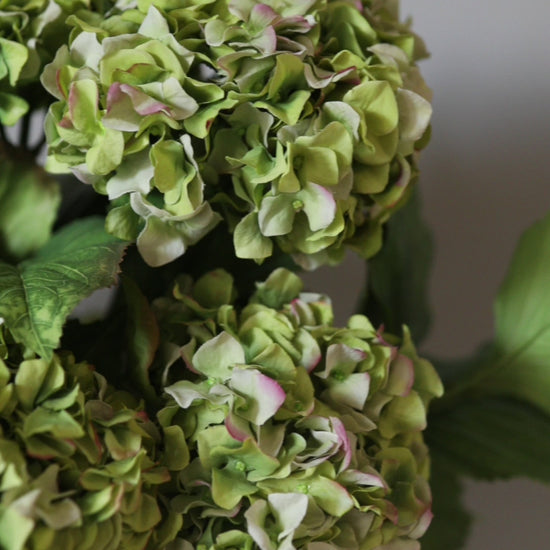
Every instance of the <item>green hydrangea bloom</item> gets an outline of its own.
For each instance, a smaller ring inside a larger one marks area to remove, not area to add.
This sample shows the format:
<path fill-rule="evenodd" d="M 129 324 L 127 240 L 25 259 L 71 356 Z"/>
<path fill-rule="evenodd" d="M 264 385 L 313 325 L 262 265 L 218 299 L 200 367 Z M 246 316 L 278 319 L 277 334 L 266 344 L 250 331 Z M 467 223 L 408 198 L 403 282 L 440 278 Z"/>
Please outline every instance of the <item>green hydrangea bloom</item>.
<path fill-rule="evenodd" d="M 72 550 L 161 549 L 174 538 L 181 525 L 181 518 L 167 510 L 158 498 L 158 487 L 170 479 L 169 470 L 159 463 L 158 447 L 161 440 L 159 431 L 132 397 L 109 387 L 104 378 L 86 364 L 76 364 L 70 355 L 57 355 L 49 362 L 42 359 L 27 359 L 20 361 L 13 355 L 5 360 L 0 359 L 0 547 L 6 550 Z"/>
<path fill-rule="evenodd" d="M 303 0 L 290 4 L 282 1 L 208 0 L 183 4 L 166 0 L 142 0 L 132 9 L 113 8 L 106 17 L 83 11 L 67 20 L 74 28 L 69 44 L 61 48 L 42 76 L 43 85 L 59 100 L 51 106 L 46 124 L 50 170 L 71 170 L 111 199 L 113 207 L 107 219 L 107 230 L 125 239 L 135 240 L 144 259 L 151 265 L 162 265 L 180 256 L 223 218 L 233 233 L 236 256 L 260 261 L 272 254 L 274 243 L 306 268 L 341 261 L 347 244 L 367 258 L 378 250 L 381 240 L 381 227 L 402 200 L 416 175 L 415 153 L 422 146 L 431 115 L 430 94 L 414 63 L 423 53 L 421 42 L 399 22 L 391 1 Z"/>
<path fill-rule="evenodd" d="M 44 65 L 52 60 L 58 47 L 68 39 L 70 28 L 64 25 L 65 20 L 70 13 L 86 7 L 90 4 L 85 0 L 5 0 L 0 5 L 0 125 L 13 125 L 30 109 L 27 99 L 22 95 L 21 87 L 37 82 Z"/>
<path fill-rule="evenodd" d="M 173 510 L 183 514 L 184 521 L 179 548 L 214 550 L 225 548 L 326 550 L 337 548 L 360 550 L 395 548 L 419 549 L 418 541 L 432 520 L 428 452 L 422 437 L 429 401 L 442 393 L 442 384 L 430 363 L 418 357 L 406 329 L 401 344 L 375 330 L 365 316 L 352 316 L 345 328 L 333 327 L 330 301 L 324 296 L 303 292 L 299 277 L 281 268 L 259 286 L 253 298 L 242 309 L 233 306 L 231 276 L 221 271 L 210 273 L 191 286 L 182 278 L 175 290 L 176 301 L 163 298 L 155 304 L 164 334 L 164 348 L 169 358 L 161 375 L 169 401 L 157 416 L 163 428 L 171 433 L 175 458 L 169 467 L 178 475 L 178 491 L 171 500 Z"/>

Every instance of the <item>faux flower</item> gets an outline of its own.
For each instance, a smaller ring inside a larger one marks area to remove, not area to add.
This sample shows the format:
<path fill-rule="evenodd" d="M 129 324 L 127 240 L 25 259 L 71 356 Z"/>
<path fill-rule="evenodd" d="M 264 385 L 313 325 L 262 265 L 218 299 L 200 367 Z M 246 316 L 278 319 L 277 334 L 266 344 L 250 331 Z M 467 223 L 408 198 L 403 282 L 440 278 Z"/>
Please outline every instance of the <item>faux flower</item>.
<path fill-rule="evenodd" d="M 68 39 L 70 28 L 63 23 L 70 13 L 85 7 L 85 0 L 70 0 L 66 1 L 44 0 L 29 1 L 23 0 L 5 0 L 0 6 L 0 125 L 14 125 L 28 110 L 30 106 L 20 90 L 23 86 L 37 82 L 44 65 L 52 60 L 55 52 L 62 42 Z"/>
<path fill-rule="evenodd" d="M 407 189 L 416 176 L 415 153 L 423 144 L 431 114 L 430 95 L 414 63 L 422 53 L 421 44 L 384 2 L 349 2 L 345 0 L 305 0 L 295 3 L 212 0 L 184 5 L 176 2 L 152 0 L 131 8 L 114 7 L 105 18 L 84 10 L 69 20 L 75 28 L 68 45 L 62 47 L 43 73 L 42 83 L 57 99 L 50 110 L 45 128 L 50 149 L 49 166 L 51 170 L 69 170 L 113 201 L 107 220 L 107 230 L 125 239 L 134 240 L 147 263 L 157 267 L 178 257 L 223 219 L 233 234 L 236 256 L 261 261 L 271 255 L 275 244 L 306 268 L 341 261 L 346 244 L 368 258 L 380 247 L 382 225 L 406 197 Z"/>
<path fill-rule="evenodd" d="M 157 416 L 164 429 L 169 431 L 179 451 L 171 467 L 179 483 L 171 501 L 172 508 L 183 515 L 184 523 L 179 535 L 181 548 L 218 550 L 224 548 L 327 550 L 337 548 L 348 549 L 419 548 L 418 541 L 431 521 L 428 451 L 422 440 L 429 400 L 442 394 L 442 384 L 430 363 L 418 357 L 406 329 L 401 342 L 376 330 L 363 315 L 352 316 L 345 328 L 333 327 L 330 301 L 322 295 L 302 292 L 300 279 L 290 272 L 279 268 L 259 287 L 253 298 L 242 309 L 232 305 L 232 278 L 222 270 L 205 275 L 192 287 L 177 286 L 177 301 L 163 300 L 155 303 L 164 333 L 165 347 L 171 357 L 162 375 L 169 401 Z"/>
<path fill-rule="evenodd" d="M 85 363 L 76 364 L 70 355 L 57 355 L 49 362 L 42 359 L 15 360 L 13 356 L 0 361 L 0 547 L 6 550 L 88 549 L 101 550 L 122 548 L 140 550 L 145 548 L 160 549 L 176 535 L 182 520 L 170 513 L 158 499 L 158 487 L 171 479 L 167 468 L 158 462 L 160 433 L 134 399 L 126 393 L 114 391 L 102 376 Z"/>

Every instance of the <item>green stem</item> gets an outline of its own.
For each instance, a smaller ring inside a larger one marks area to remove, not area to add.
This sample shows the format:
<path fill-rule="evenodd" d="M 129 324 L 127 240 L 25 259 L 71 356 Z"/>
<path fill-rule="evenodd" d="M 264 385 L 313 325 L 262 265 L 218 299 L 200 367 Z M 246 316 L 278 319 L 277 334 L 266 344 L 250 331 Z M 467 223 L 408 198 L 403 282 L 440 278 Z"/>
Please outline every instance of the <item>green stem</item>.
<path fill-rule="evenodd" d="M 22 118 L 21 123 L 21 130 L 19 138 L 19 147 L 26 150 L 28 146 L 29 140 L 29 133 L 30 127 L 31 113 L 29 112 Z"/>

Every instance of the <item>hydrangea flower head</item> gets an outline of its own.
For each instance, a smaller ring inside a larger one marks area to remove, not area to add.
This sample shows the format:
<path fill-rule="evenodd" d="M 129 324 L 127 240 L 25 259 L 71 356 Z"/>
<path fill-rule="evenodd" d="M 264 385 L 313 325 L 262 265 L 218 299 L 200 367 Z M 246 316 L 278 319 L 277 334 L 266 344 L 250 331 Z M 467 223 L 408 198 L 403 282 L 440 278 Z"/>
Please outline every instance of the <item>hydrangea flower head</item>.
<path fill-rule="evenodd" d="M 382 226 L 405 195 L 416 174 L 415 153 L 422 146 L 431 115 L 430 94 L 414 63 L 422 51 L 420 42 L 382 2 L 351 2 L 344 0 L 304 0 L 300 2 L 225 0 L 185 3 L 155 0 L 137 3 L 137 8 L 113 8 L 106 18 L 84 11 L 69 19 L 74 28 L 69 44 L 61 48 L 42 76 L 44 87 L 58 99 L 51 107 L 46 125 L 51 169 L 69 170 L 110 198 L 112 205 L 107 221 L 108 231 L 134 241 L 149 265 L 163 265 L 181 255 L 222 220 L 233 234 L 236 256 L 261 261 L 271 255 L 276 245 L 306 268 L 341 261 L 346 244 L 368 258 L 380 248 Z"/>
<path fill-rule="evenodd" d="M 393 542 L 400 548 L 416 548 L 431 519 L 428 452 L 422 438 L 429 401 L 443 392 L 441 383 L 431 364 L 417 356 L 406 330 L 401 343 L 388 343 L 363 315 L 352 316 L 345 328 L 334 327 L 329 299 L 321 295 L 301 292 L 301 281 L 291 273 L 280 268 L 259 286 L 255 296 L 242 309 L 231 305 L 231 278 L 222 272 L 209 274 L 188 291 L 176 289 L 177 302 L 162 300 L 156 304 L 166 341 L 171 341 L 171 356 L 163 375 L 169 400 L 158 416 L 162 426 L 173 431 L 183 458 L 175 467 L 179 490 L 170 503 L 175 510 L 183 514 L 184 524 L 179 536 L 183 548 L 219 549 L 224 548 L 329 550 L 335 548 L 380 549 Z M 201 286 L 218 288 L 218 303 L 201 303 Z"/>

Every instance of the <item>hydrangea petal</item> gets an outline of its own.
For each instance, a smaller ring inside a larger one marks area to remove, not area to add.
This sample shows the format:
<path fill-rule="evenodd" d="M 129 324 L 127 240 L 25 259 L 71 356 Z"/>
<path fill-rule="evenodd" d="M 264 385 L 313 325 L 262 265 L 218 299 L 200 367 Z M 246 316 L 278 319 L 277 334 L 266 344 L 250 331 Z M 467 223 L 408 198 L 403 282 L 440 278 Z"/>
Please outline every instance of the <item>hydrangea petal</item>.
<path fill-rule="evenodd" d="M 280 385 L 274 380 L 256 370 L 250 369 L 237 369 L 232 372 L 230 383 L 230 387 L 246 397 L 246 409 L 236 409 L 236 413 L 257 425 L 262 425 L 278 411 L 286 399 L 286 394 Z"/>

